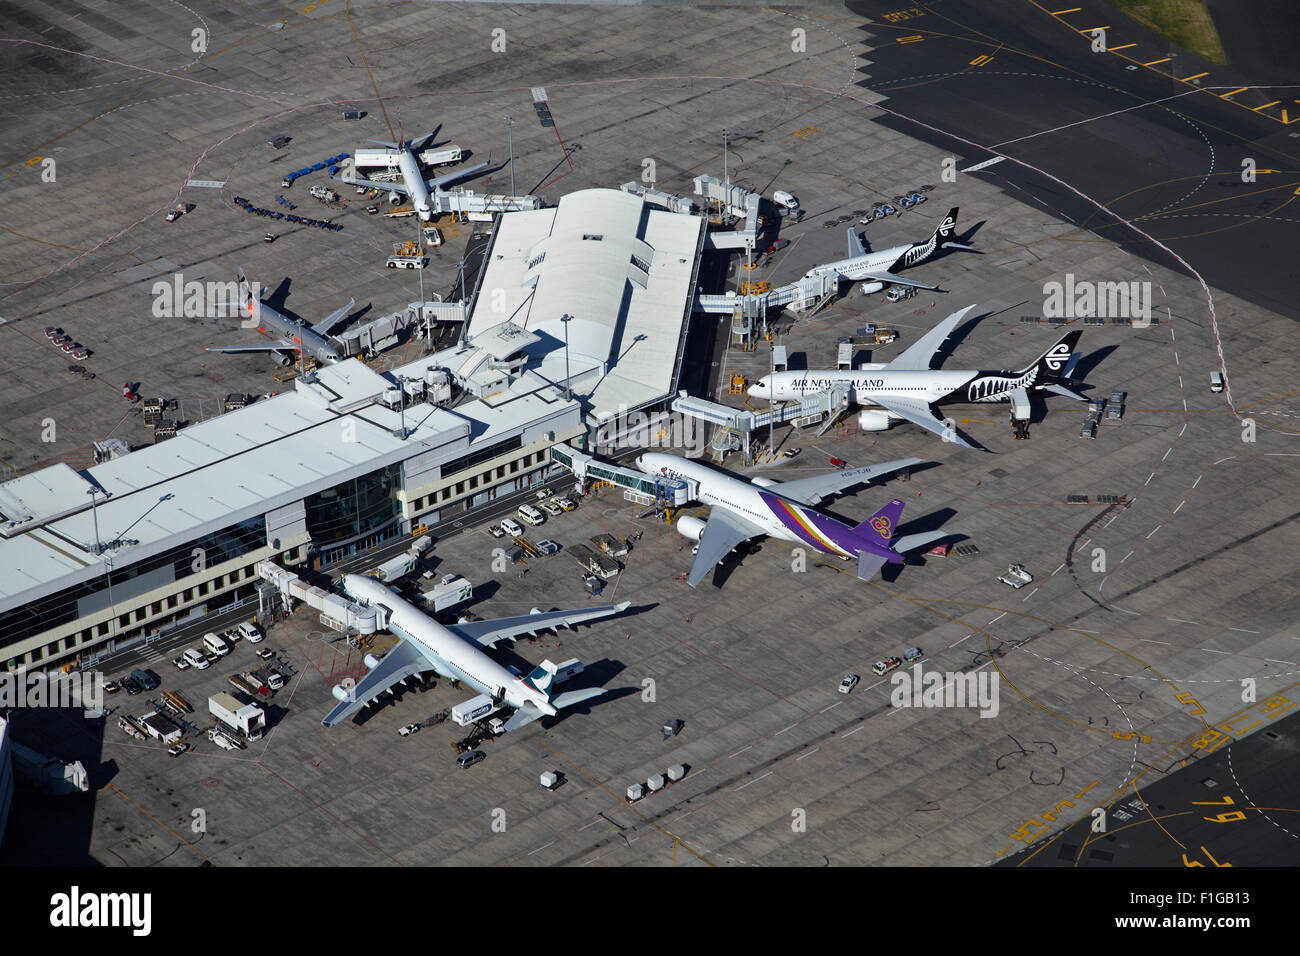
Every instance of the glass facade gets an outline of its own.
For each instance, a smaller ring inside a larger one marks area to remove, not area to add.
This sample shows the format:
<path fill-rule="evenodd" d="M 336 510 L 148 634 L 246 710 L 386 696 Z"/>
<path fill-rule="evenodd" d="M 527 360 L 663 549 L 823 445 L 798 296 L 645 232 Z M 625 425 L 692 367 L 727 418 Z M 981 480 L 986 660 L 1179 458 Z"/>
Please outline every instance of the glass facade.
<path fill-rule="evenodd" d="M 401 464 L 395 464 L 310 496 L 305 500 L 306 524 L 313 541 L 323 549 L 335 542 L 341 542 L 374 532 L 400 517 L 400 492 Z"/>

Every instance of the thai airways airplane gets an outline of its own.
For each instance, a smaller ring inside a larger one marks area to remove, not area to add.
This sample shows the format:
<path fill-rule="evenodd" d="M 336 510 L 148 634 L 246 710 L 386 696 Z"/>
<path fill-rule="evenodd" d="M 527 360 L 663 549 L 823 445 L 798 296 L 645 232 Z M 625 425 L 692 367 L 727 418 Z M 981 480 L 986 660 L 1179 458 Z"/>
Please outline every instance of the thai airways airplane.
<path fill-rule="evenodd" d="M 429 193 L 436 193 L 444 186 L 488 167 L 489 163 L 485 162 L 426 181 L 423 177 L 416 155 L 417 148 L 414 139 L 398 143 L 369 139 L 386 150 L 362 150 L 354 158 L 354 164 L 386 165 L 400 169 L 403 184 L 377 183 L 371 180 L 339 177 L 340 181 L 350 184 L 381 188 L 389 192 L 391 202 L 395 204 L 403 197 L 408 197 L 422 221 L 429 222 L 433 216 Z M 430 143 L 439 130 L 435 129 L 417 149 L 423 149 Z"/>
<path fill-rule="evenodd" d="M 778 372 L 764 376 L 747 391 L 750 397 L 774 401 L 793 400 L 842 386 L 850 390 L 850 400 L 867 407 L 859 415 L 859 428 L 869 431 L 883 431 L 896 421 L 909 421 L 963 447 L 973 447 L 958 435 L 951 423 L 939 420 L 931 406 L 939 402 L 961 402 L 978 403 L 1009 401 L 1015 391 L 1048 391 L 1083 401 L 1084 397 L 1061 383 L 1072 360 L 1081 330 L 1069 331 L 1029 366 L 1017 371 L 933 370 L 930 363 L 960 320 L 975 306 L 969 306 L 944 319 L 891 362 L 868 365 L 862 370 L 818 370 Z"/>
<path fill-rule="evenodd" d="M 904 564 L 904 554 L 953 533 L 937 531 L 894 537 L 905 502 L 895 498 L 860 525 L 851 526 L 823 514 L 810 507 L 828 496 L 885 474 L 920 463 L 922 459 L 910 458 L 784 482 L 769 478 L 743 480 L 687 459 L 660 453 L 645 453 L 636 459 L 637 467 L 649 475 L 662 475 L 694 483 L 696 500 L 711 507 L 707 521 L 687 515 L 678 520 L 677 527 L 680 534 L 699 543 L 686 583 L 694 587 L 735 548 L 754 537 L 767 536 L 807 546 L 843 559 L 858 558 L 858 578 L 868 581 L 885 563 Z"/>
<path fill-rule="evenodd" d="M 257 323 L 258 331 L 280 336 L 279 340 L 243 345 L 205 347 L 205 351 L 232 353 L 255 352 L 272 352 L 279 365 L 287 366 L 293 363 L 298 353 L 305 353 L 323 364 L 340 362 L 344 357 L 327 333 L 355 306 L 355 298 L 320 322 L 310 326 L 283 315 L 256 297 L 248 283 L 243 270 L 239 268 L 238 273 L 242 312 Z"/>
<path fill-rule="evenodd" d="M 502 640 L 606 617 L 625 611 L 630 602 L 570 611 L 558 611 L 447 626 L 437 623 L 389 588 L 368 576 L 353 574 L 342 577 L 344 591 L 359 602 L 385 611 L 387 627 L 401 642 L 380 660 L 368 654 L 364 660 L 369 670 L 354 686 L 336 685 L 331 693 L 340 701 L 321 722 L 329 728 L 358 710 L 391 686 L 411 676 L 433 670 L 445 679 L 462 681 L 517 712 L 505 723 L 508 732 L 604 693 L 602 687 L 551 695 L 556 666 L 547 660 L 521 679 L 480 650 Z"/>
<path fill-rule="evenodd" d="M 973 251 L 973 247 L 952 241 L 959 207 L 953 207 L 931 237 L 924 241 L 894 247 L 876 252 L 867 253 L 856 229 L 851 226 L 847 232 L 849 258 L 817 266 L 807 272 L 805 278 L 834 272 L 845 280 L 864 283 L 860 290 L 866 293 L 878 291 L 888 283 L 933 290 L 938 287 L 897 275 L 894 270 L 915 265 L 930 258 L 943 248 Z"/>

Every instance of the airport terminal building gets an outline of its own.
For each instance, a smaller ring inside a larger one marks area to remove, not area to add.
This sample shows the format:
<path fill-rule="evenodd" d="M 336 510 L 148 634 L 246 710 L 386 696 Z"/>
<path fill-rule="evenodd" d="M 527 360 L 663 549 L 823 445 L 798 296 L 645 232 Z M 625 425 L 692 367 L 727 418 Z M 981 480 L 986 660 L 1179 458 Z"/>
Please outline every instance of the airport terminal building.
<path fill-rule="evenodd" d="M 625 408 L 648 408 L 673 397 L 680 369 L 704 233 L 704 219 L 652 208 L 642 198 L 613 190 L 587 190 L 565 197 L 556 208 L 505 215 L 499 220 L 461 344 L 381 375 L 354 358 L 298 377 L 291 390 L 184 429 L 173 438 L 78 472 L 60 463 L 0 485 L 0 661 L 9 670 L 92 664 L 98 656 L 256 595 L 260 559 L 323 569 L 385 540 L 475 509 L 504 494 L 540 484 L 553 469 L 548 450 L 559 441 L 583 446 L 601 423 Z"/>

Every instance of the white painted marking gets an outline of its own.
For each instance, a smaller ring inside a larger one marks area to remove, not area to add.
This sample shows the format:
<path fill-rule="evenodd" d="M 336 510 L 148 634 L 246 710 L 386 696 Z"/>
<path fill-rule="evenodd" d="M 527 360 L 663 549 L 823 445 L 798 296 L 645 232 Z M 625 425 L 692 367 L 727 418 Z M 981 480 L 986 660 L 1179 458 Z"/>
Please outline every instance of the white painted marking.
<path fill-rule="evenodd" d="M 830 710 L 841 705 L 842 701 L 830 705 L 827 707 L 822 709 L 819 713 L 825 713 Z"/>
<path fill-rule="evenodd" d="M 1181 375 L 1179 375 L 1178 378 L 1179 384 L 1181 390 L 1183 387 L 1183 381 Z"/>
<path fill-rule="evenodd" d="M 1187 624 L 1197 626 L 1199 626 L 1199 622 L 1192 621 L 1181 619 L 1171 618 L 1167 618 L 1167 620 L 1174 622 Z"/>
<path fill-rule="evenodd" d="M 1294 662 L 1280 660 L 1274 659 L 1264 659 L 1268 662 L 1283 664 L 1292 665 L 1294 666 Z"/>
<path fill-rule="evenodd" d="M 1028 600 L 1032 597 L 1034 593 L 1036 593 L 1039 588 L 1037 587 L 1032 591 L 1031 591 L 1029 595 L 1022 599 L 1022 603 Z"/>
<path fill-rule="evenodd" d="M 529 852 L 530 856 L 547 848 L 552 845 L 554 845 L 554 840 L 548 843 Z"/>
<path fill-rule="evenodd" d="M 967 635 L 953 644 L 949 645 L 949 649 L 953 648 L 962 643 L 973 635 L 968 633 Z"/>
<path fill-rule="evenodd" d="M 1185 503 L 1185 499 L 1184 501 L 1180 501 L 1179 505 L 1174 509 L 1173 514 L 1176 514 L 1181 508 Z"/>
<path fill-rule="evenodd" d="M 1162 462 L 1167 459 L 1172 450 L 1171 446 L 1165 453 L 1161 460 Z"/>
<path fill-rule="evenodd" d="M 999 615 L 987 623 L 991 624 L 999 620 L 1003 617 L 1005 617 L 1007 612 L 1003 612 L 1003 613 Z"/>
<path fill-rule="evenodd" d="M 1262 632 L 1252 630 L 1232 627 L 1228 629 L 1235 631 L 1247 633 L 1258 634 Z"/>
<path fill-rule="evenodd" d="M 1177 437 L 1181 437 L 1185 431 L 1187 426 L 1185 421 Z"/>
<path fill-rule="evenodd" d="M 999 156 L 960 170 L 963 173 L 969 173 L 978 171 L 992 166 L 1003 161 L 1005 157 Z"/>
<path fill-rule="evenodd" d="M 1150 639 L 1140 639 L 1144 642 L 1166 645 L 1170 645 L 1170 642 L 1159 641 Z"/>
<path fill-rule="evenodd" d="M 771 775 L 774 771 L 768 771 L 768 772 L 736 788 L 733 792 L 737 792 L 763 779 L 767 776 Z"/>
<path fill-rule="evenodd" d="M 819 751 L 821 748 L 815 748 L 808 752 L 795 759 L 797 762 Z"/>
<path fill-rule="evenodd" d="M 778 736 L 790 730 L 795 728 L 798 724 L 793 724 L 775 733 L 773 736 Z"/>
<path fill-rule="evenodd" d="M 1057 569 L 1052 572 L 1050 576 L 1053 576 L 1065 567 L 1065 563 L 1062 563 Z"/>
<path fill-rule="evenodd" d="M 1179 362 L 1178 353 L 1176 349 L 1174 355 L 1176 363 L 1178 363 Z"/>
<path fill-rule="evenodd" d="M 753 745 L 750 745 L 730 755 L 730 758 L 733 758 L 746 751 L 752 749 Z"/>
<path fill-rule="evenodd" d="M 863 729 L 865 725 L 864 725 L 857 728 L 842 735 L 843 737 L 847 737 L 852 735 Z"/>
<path fill-rule="evenodd" d="M 1235 458 L 1238 456 L 1229 456 L 1218 460 L 1213 463 L 1215 465 Z"/>
<path fill-rule="evenodd" d="M 1194 489 L 1196 488 L 1203 476 L 1203 474 L 1200 474 L 1195 481 L 1191 487 Z"/>
<path fill-rule="evenodd" d="M 224 188 L 227 182 L 223 181 L 197 180 L 191 180 L 186 184 L 191 187 L 204 188 Z"/>
<path fill-rule="evenodd" d="M 1162 527 L 1158 525 L 1150 532 L 1146 535 L 1146 539 L 1149 539 L 1151 537 Z"/>
<path fill-rule="evenodd" d="M 1230 652 L 1226 652 L 1214 649 L 1202 648 L 1201 650 L 1208 652 L 1217 653 L 1225 655 L 1230 656 Z"/>

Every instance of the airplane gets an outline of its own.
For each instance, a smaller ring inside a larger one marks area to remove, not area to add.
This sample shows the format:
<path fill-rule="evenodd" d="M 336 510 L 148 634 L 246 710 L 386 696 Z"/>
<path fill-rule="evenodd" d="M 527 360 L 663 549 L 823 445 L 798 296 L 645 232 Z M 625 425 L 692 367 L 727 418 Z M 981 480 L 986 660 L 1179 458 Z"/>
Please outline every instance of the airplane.
<path fill-rule="evenodd" d="M 340 181 L 348 184 L 380 188 L 388 190 L 391 203 L 397 204 L 403 196 L 409 198 L 422 221 L 429 222 L 433 217 L 433 210 L 430 203 L 430 193 L 438 193 L 443 186 L 488 167 L 490 163 L 486 162 L 425 181 L 415 154 L 431 143 L 438 130 L 434 129 L 424 140 L 421 146 L 417 148 L 413 139 L 397 143 L 379 140 L 367 140 L 384 147 L 389 151 L 366 150 L 366 158 L 370 164 L 375 165 L 386 162 L 389 167 L 397 167 L 401 173 L 404 185 L 392 183 L 377 183 L 368 179 L 339 176 Z M 354 156 L 354 166 L 358 158 Z"/>
<path fill-rule="evenodd" d="M 905 564 L 903 554 L 952 534 L 940 531 L 893 537 L 905 503 L 896 498 L 855 527 L 822 514 L 812 507 L 828 496 L 888 473 L 920 463 L 922 459 L 908 458 L 784 482 L 769 478 L 744 480 L 713 469 L 701 463 L 668 454 L 646 453 L 636 459 L 637 468 L 649 475 L 661 475 L 697 483 L 696 500 L 711 507 L 707 520 L 685 515 L 676 523 L 680 534 L 699 543 L 686 583 L 694 587 L 733 550 L 754 537 L 765 536 L 808 546 L 846 560 L 857 557 L 859 579 L 868 580 L 886 564 Z"/>
<path fill-rule="evenodd" d="M 769 373 L 749 388 L 749 397 L 774 401 L 797 399 L 842 385 L 850 389 L 849 399 L 862 406 L 878 406 L 860 411 L 858 425 L 864 431 L 884 431 L 894 422 L 907 420 L 963 447 L 971 447 L 950 423 L 938 419 L 931 406 L 939 402 L 985 403 L 1010 400 L 1016 390 L 1052 392 L 1082 401 L 1086 398 L 1061 383 L 1073 360 L 1081 330 L 1070 330 L 1028 367 L 1018 371 L 932 370 L 931 365 L 937 352 L 973 304 L 947 317 L 890 362 L 870 364 L 859 370 L 815 370 Z"/>
<path fill-rule="evenodd" d="M 345 359 L 327 333 L 355 306 L 355 299 L 314 325 L 308 326 L 303 321 L 288 318 L 255 296 L 241 267 L 238 272 L 241 301 L 240 308 L 252 319 L 256 319 L 258 331 L 282 336 L 276 341 L 243 345 L 205 347 L 205 351 L 230 353 L 261 352 L 273 352 L 278 365 L 287 366 L 293 363 L 297 354 L 305 353 L 324 365 L 339 362 Z"/>
<path fill-rule="evenodd" d="M 834 273 L 842 279 L 854 282 L 862 282 L 861 291 L 867 293 L 879 291 L 888 283 L 932 290 L 938 287 L 897 275 L 894 270 L 915 265 L 931 257 L 943 248 L 974 251 L 973 247 L 952 241 L 959 207 L 953 207 L 932 235 L 925 241 L 894 247 L 876 252 L 867 253 L 856 228 L 850 227 L 847 231 L 848 254 L 849 258 L 817 266 L 807 272 L 805 278 Z"/>
<path fill-rule="evenodd" d="M 321 722 L 328 728 L 346 718 L 393 685 L 415 675 L 433 670 L 445 679 L 461 681 L 517 711 L 505 724 L 509 732 L 534 721 L 603 694 L 604 688 L 587 689 L 552 695 L 551 690 L 557 667 L 548 659 L 522 679 L 501 665 L 480 649 L 494 646 L 498 641 L 536 634 L 541 629 L 566 627 L 624 612 L 631 602 L 567 611 L 539 612 L 519 616 L 447 626 L 438 623 L 398 595 L 396 591 L 365 575 L 351 574 L 342 576 L 343 591 L 359 602 L 385 611 L 387 629 L 399 638 L 399 643 L 380 660 L 368 655 L 363 659 L 369 670 L 354 686 L 336 685 L 331 692 L 339 702 Z"/>

